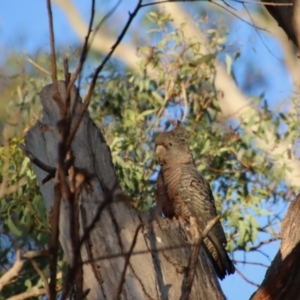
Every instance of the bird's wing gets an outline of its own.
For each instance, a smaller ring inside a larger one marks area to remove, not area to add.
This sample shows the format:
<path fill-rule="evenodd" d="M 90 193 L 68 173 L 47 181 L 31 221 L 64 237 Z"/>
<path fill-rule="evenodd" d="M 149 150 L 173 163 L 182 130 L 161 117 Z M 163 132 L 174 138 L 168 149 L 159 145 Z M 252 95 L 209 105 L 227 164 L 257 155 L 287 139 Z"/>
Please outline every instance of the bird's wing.
<path fill-rule="evenodd" d="M 199 224 L 201 230 L 204 230 L 208 222 L 217 216 L 214 198 L 209 184 L 198 172 L 195 167 L 183 167 L 181 171 L 180 183 L 178 187 L 179 196 L 185 204 L 190 213 L 195 217 Z M 219 220 L 215 225 L 210 231 L 208 235 L 216 246 L 218 245 L 221 247 L 226 244 L 226 237 L 221 224 Z"/>

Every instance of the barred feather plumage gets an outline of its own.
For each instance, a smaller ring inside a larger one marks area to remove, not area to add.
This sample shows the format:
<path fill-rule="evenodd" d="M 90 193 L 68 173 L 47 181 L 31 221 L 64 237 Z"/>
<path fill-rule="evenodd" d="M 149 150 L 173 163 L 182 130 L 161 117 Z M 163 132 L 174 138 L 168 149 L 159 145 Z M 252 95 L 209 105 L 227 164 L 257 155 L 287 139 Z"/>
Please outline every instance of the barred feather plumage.
<path fill-rule="evenodd" d="M 195 166 L 191 151 L 187 143 L 184 138 L 182 128 L 176 127 L 173 131 L 162 133 L 156 140 L 156 150 L 161 168 L 157 181 L 157 200 L 165 216 L 170 218 L 177 217 L 185 218 L 188 222 L 190 215 L 196 218 L 200 231 L 204 230 L 208 222 L 214 218 L 217 214 L 213 195 L 209 184 L 204 177 L 199 174 Z M 233 264 L 227 254 L 225 248 L 227 241 L 221 223 L 218 221 L 208 234 L 204 241 L 205 248 L 219 278 L 222 279 L 228 274 L 234 273 L 235 269 Z"/>

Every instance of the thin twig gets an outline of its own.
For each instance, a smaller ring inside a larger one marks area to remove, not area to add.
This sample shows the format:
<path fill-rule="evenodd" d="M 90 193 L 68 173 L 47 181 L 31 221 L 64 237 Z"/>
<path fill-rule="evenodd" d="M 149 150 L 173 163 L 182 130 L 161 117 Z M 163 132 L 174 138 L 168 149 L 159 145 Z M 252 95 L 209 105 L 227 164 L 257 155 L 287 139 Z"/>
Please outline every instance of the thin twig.
<path fill-rule="evenodd" d="M 71 263 L 71 267 L 69 268 L 67 280 L 66 280 L 61 298 L 63 300 L 67 298 L 71 286 L 76 285 L 76 292 L 75 299 L 82 299 L 83 291 L 83 273 L 79 246 L 80 238 L 79 234 L 80 230 L 79 217 L 79 197 L 81 189 L 80 187 L 75 188 L 75 169 L 72 165 L 69 170 L 70 193 L 68 200 L 70 208 L 69 211 L 70 228 L 70 232 L 72 250 Z"/>
<path fill-rule="evenodd" d="M 239 270 L 235 267 L 236 272 L 248 283 L 256 287 L 260 287 L 258 286 L 260 285 L 250 280 Z"/>
<path fill-rule="evenodd" d="M 211 4 L 212 3 L 218 7 L 219 7 L 223 9 L 233 16 L 238 19 L 242 22 L 252 27 L 266 32 L 267 30 L 252 23 L 246 20 L 239 16 L 239 14 L 234 12 L 226 7 L 216 2 L 211 0 Z"/>
<path fill-rule="evenodd" d="M 68 87 L 70 82 L 71 74 L 69 71 L 69 65 L 68 60 L 66 57 L 64 60 L 64 70 L 65 86 L 67 90 L 67 86 Z"/>
<path fill-rule="evenodd" d="M 34 297 L 37 297 L 46 294 L 46 289 L 44 288 L 39 288 L 36 286 L 35 286 L 30 289 L 30 290 L 17 295 L 11 297 L 6 299 L 7 300 L 22 300 Z M 62 287 L 59 284 L 56 288 L 56 290 L 57 292 L 61 290 Z"/>
<path fill-rule="evenodd" d="M 269 260 L 270 264 L 271 262 L 271 260 L 269 255 L 268 255 L 264 252 L 258 249 L 258 250 L 255 251 L 259 253 Z"/>
<path fill-rule="evenodd" d="M 149 135 L 148 134 L 158 122 L 165 109 L 167 104 L 169 100 L 169 97 L 170 91 L 173 87 L 174 86 L 173 82 L 171 87 L 171 81 L 169 81 L 165 84 L 165 88 L 164 101 L 159 110 L 158 111 L 157 115 L 156 115 L 153 123 L 147 128 L 145 132 L 145 136 Z"/>
<path fill-rule="evenodd" d="M 9 139 L 6 133 L 7 133 L 7 127 L 6 125 L 2 132 L 3 141 L 4 155 L 2 166 L 2 181 L 0 187 L 0 195 L 5 195 L 7 192 L 9 182 L 9 178 L 10 158 L 10 146 Z"/>
<path fill-rule="evenodd" d="M 28 259 L 33 259 L 39 257 L 49 256 L 49 252 L 48 249 L 43 249 L 41 250 L 30 250 L 26 252 L 21 256 Z"/>
<path fill-rule="evenodd" d="M 189 260 L 188 266 L 183 279 L 182 286 L 182 293 L 180 299 L 181 300 L 185 300 L 189 299 L 189 297 L 194 279 L 195 273 L 195 269 L 197 261 L 200 248 L 201 235 L 198 229 L 197 223 L 194 217 L 190 217 L 190 229 L 192 233 L 193 231 L 192 238 L 193 242 L 197 245 L 191 249 L 191 254 Z"/>
<path fill-rule="evenodd" d="M 243 261 L 237 260 L 233 260 L 234 263 L 238 263 L 245 264 L 254 265 L 261 266 L 267 268 L 270 266 L 262 263 L 255 262 Z"/>
<path fill-rule="evenodd" d="M 55 91 L 53 98 L 57 103 L 60 109 L 61 119 L 59 123 L 60 127 L 60 142 L 58 146 L 58 162 L 55 177 L 55 195 L 52 219 L 50 248 L 49 250 L 51 255 L 50 264 L 50 281 L 49 288 L 50 299 L 56 299 L 56 290 L 55 292 L 56 280 L 57 263 L 58 247 L 59 223 L 61 197 L 69 201 L 70 207 L 70 233 L 73 249 L 73 256 L 72 267 L 69 271 L 73 268 L 77 269 L 77 262 L 79 259 L 81 267 L 80 249 L 76 249 L 79 243 L 79 227 L 78 223 L 79 207 L 78 203 L 74 203 L 74 192 L 71 192 L 66 179 L 66 175 L 64 166 L 67 153 L 69 153 L 71 158 L 70 160 L 73 164 L 72 156 L 72 152 L 68 152 L 67 139 L 70 133 L 71 119 L 71 115 L 70 111 L 71 101 L 70 96 L 73 85 L 78 75 L 82 69 L 88 50 L 88 42 L 92 27 L 95 11 L 95 0 L 92 0 L 92 9 L 88 33 L 83 48 L 77 69 L 73 77 L 69 80 L 68 62 L 65 60 L 64 64 L 65 78 L 67 84 L 65 101 L 62 100 L 58 90 L 56 60 L 51 5 L 51 0 L 47 0 L 51 43 L 52 73 L 52 79 Z M 77 284 L 79 290 L 78 297 L 82 297 L 82 267 L 81 270 L 69 276 L 63 291 L 62 299 L 66 298 L 71 284 L 74 282 L 74 278 L 78 279 Z M 47 179 L 54 173 L 52 172 Z"/>
<path fill-rule="evenodd" d="M 50 257 L 50 267 L 49 265 L 50 272 L 49 295 L 50 300 L 56 300 L 56 276 L 57 270 L 58 248 L 59 226 L 60 207 L 61 199 L 60 185 L 57 179 L 54 188 L 54 206 L 52 210 L 51 221 L 51 233 L 49 249 Z"/>
<path fill-rule="evenodd" d="M 51 74 L 53 85 L 54 85 L 55 93 L 53 96 L 53 98 L 61 108 L 62 104 L 62 100 L 58 89 L 57 74 L 56 54 L 55 51 L 55 42 L 53 24 L 53 17 L 52 13 L 51 0 L 46 0 L 47 2 L 47 7 L 49 26 L 50 41 L 51 51 Z"/>
<path fill-rule="evenodd" d="M 93 21 L 94 23 L 95 9 L 95 0 L 92 0 L 91 5 L 91 11 L 89 25 L 87 35 L 85 38 L 85 40 L 81 53 L 78 66 L 77 67 L 75 72 L 71 77 L 66 93 L 66 97 L 69 98 L 71 90 L 78 76 L 82 70 L 84 63 L 86 59 L 89 48 L 89 39 L 92 31 Z M 80 86 L 77 87 L 80 88 Z"/>
<path fill-rule="evenodd" d="M 111 195 L 108 196 L 104 198 L 106 199 L 99 205 L 96 213 L 92 221 L 88 227 L 85 230 L 83 235 L 77 244 L 75 249 L 74 252 L 74 256 L 73 263 L 69 269 L 68 272 L 68 278 L 64 285 L 62 297 L 62 299 L 66 299 L 70 285 L 73 282 L 77 272 L 77 268 L 82 266 L 84 264 L 82 261 L 78 261 L 78 257 L 80 256 L 80 251 L 81 247 L 86 240 L 88 239 L 89 235 L 95 226 L 97 222 L 100 218 L 101 214 L 106 206 L 111 203 L 112 199 Z"/>
<path fill-rule="evenodd" d="M 121 3 L 123 1 L 119 0 L 105 15 L 98 24 L 95 28 L 93 36 L 91 42 L 92 42 L 96 34 L 107 19 L 112 16 L 112 15 L 116 10 Z"/>
<path fill-rule="evenodd" d="M 53 210 L 55 217 L 53 217 L 52 223 L 55 223 L 56 229 L 56 233 L 59 234 L 59 229 L 60 203 L 62 198 L 70 203 L 73 199 L 73 194 L 70 190 L 66 177 L 63 170 L 62 166 L 65 156 L 65 143 L 61 142 L 59 145 L 58 154 L 58 164 L 55 179 L 55 193 L 54 206 Z M 69 219 L 70 217 L 70 222 L 69 226 L 74 226 L 73 212 L 70 205 L 70 212 Z M 70 228 L 70 234 L 74 234 L 74 228 Z M 71 240 L 74 236 L 70 236 Z M 59 245 L 55 245 L 56 247 Z M 58 234 L 57 237 L 58 239 Z M 52 240 L 52 235 L 51 238 Z M 68 282 L 70 281 L 65 281 Z"/>
<path fill-rule="evenodd" d="M 47 7 L 48 15 L 50 40 L 51 52 L 51 64 L 52 64 L 51 68 L 52 72 L 51 71 L 52 81 L 53 83 L 56 91 L 58 91 L 57 74 L 56 56 L 55 49 L 54 29 L 53 28 L 53 18 L 51 4 L 51 0 L 47 0 Z"/>
<path fill-rule="evenodd" d="M 48 175 L 42 180 L 42 184 L 44 184 L 50 180 L 51 179 L 55 177 L 56 169 L 56 168 L 50 166 L 44 163 L 37 158 L 27 149 L 26 149 L 25 145 L 21 144 L 19 144 L 19 146 L 23 152 L 31 161 L 34 164 L 44 171 L 48 173 Z M 73 162 L 73 161 L 69 159 L 70 160 L 66 160 L 63 168 L 65 173 L 66 175 L 67 173 Z"/>
<path fill-rule="evenodd" d="M 254 24 L 252 24 L 246 20 L 242 18 L 236 13 L 222 5 L 216 1 L 214 1 L 210 0 L 210 2 L 223 9 L 244 23 L 248 24 L 250 26 L 263 31 L 267 31 L 263 28 L 259 27 Z M 164 1 L 154 2 L 142 4 L 141 8 L 142 7 L 145 7 L 155 5 L 167 3 L 182 2 L 204 2 L 207 0 L 188 0 L 184 1 L 180 0 L 166 0 Z M 293 5 L 289 3 L 280 3 L 277 5 L 277 3 L 273 3 L 254 1 L 255 2 L 248 1 L 250 2 L 235 0 L 231 0 L 234 2 L 241 4 L 247 3 L 250 4 L 257 4 L 273 6 L 291 6 Z M 232 9 L 235 9 L 232 7 L 227 3 L 223 0 L 219 0 L 218 2 L 222 2 L 223 3 Z"/>
<path fill-rule="evenodd" d="M 246 249 L 245 247 L 241 246 L 236 247 L 233 251 L 240 250 L 249 251 L 247 252 L 253 251 L 257 251 L 261 246 L 266 245 L 272 242 L 277 241 L 281 239 L 280 237 L 275 237 L 268 239 L 258 243 L 257 245 L 250 247 L 252 248 Z"/>
<path fill-rule="evenodd" d="M 254 5 L 258 4 L 270 6 L 293 6 L 293 4 L 291 3 L 283 3 L 285 2 L 279 3 L 272 2 L 254 1 L 248 1 L 234 0 L 230 0 L 233 2 L 239 3 L 256 4 Z M 155 5 L 168 3 L 181 2 L 204 2 L 207 0 L 163 0 L 161 1 L 144 3 L 142 6 L 142 7 L 146 7 Z M 219 0 L 219 1 L 223 2 L 223 0 Z"/>
<path fill-rule="evenodd" d="M 283 3 L 285 2 L 278 3 L 272 2 L 256 1 L 247 1 L 235 0 L 231 0 L 237 3 L 244 4 L 251 4 L 269 6 L 275 6 L 282 7 L 282 6 L 284 7 L 293 6 L 293 3 Z"/>
<path fill-rule="evenodd" d="M 102 70 L 114 52 L 117 47 L 120 43 L 125 35 L 130 25 L 141 7 L 142 3 L 142 0 L 139 0 L 133 12 L 134 13 L 129 13 L 129 18 L 117 40 L 111 49 L 102 62 L 97 68 L 93 76 L 92 80 L 90 84 L 89 89 L 80 113 L 76 123 L 74 125 L 73 129 L 68 138 L 66 145 L 67 149 L 69 148 L 74 137 L 85 112 L 90 102 L 91 97 L 96 84 L 97 79 L 99 74 Z"/>
<path fill-rule="evenodd" d="M 112 198 L 109 197 L 100 204 L 102 205 L 99 205 L 96 213 L 94 217 L 94 218 L 90 224 L 85 230 L 83 235 L 80 240 L 79 245 L 80 248 L 84 242 L 85 241 L 86 241 L 89 235 L 95 226 L 97 222 L 100 218 L 101 214 L 106 206 L 111 203 L 112 199 Z"/>
<path fill-rule="evenodd" d="M 105 15 L 100 21 L 93 31 L 93 36 L 92 34 L 91 40 L 89 44 L 92 45 L 94 40 L 97 35 L 99 30 L 104 23 L 115 11 L 121 3 L 123 1 L 119 0 Z M 80 91 L 81 74 L 79 74 L 80 78 L 79 76 L 78 84 L 78 88 Z M 88 52 L 88 47 L 86 51 Z"/>
<path fill-rule="evenodd" d="M 125 279 L 126 271 L 129 264 L 130 258 L 136 243 L 139 231 L 143 226 L 144 225 L 140 224 L 139 225 L 136 229 L 135 233 L 130 249 L 128 253 L 125 257 L 125 262 L 124 267 L 122 272 L 120 282 L 117 291 L 115 299 L 118 300 L 120 299 L 120 294 L 121 296 L 122 289 Z"/>
<path fill-rule="evenodd" d="M 56 168 L 50 166 L 44 163 L 37 158 L 32 154 L 32 152 L 27 149 L 26 149 L 25 145 L 21 144 L 19 144 L 20 149 L 22 150 L 23 154 L 29 158 L 31 162 L 37 166 L 44 171 L 50 174 L 55 174 Z"/>
<path fill-rule="evenodd" d="M 20 178 L 17 182 L 12 185 L 8 186 L 4 186 L 3 184 L 4 178 L 6 175 L 8 176 L 8 174 L 4 174 L 2 172 L 3 175 L 2 180 L 3 180 L 1 184 L 0 191 L 0 199 L 7 195 L 17 192 L 17 191 L 19 188 L 29 182 L 26 176 Z"/>
<path fill-rule="evenodd" d="M 55 179 L 54 194 L 54 206 L 52 211 L 51 228 L 51 234 L 49 246 L 50 260 L 50 271 L 49 296 L 49 300 L 55 300 L 57 292 L 56 280 L 57 270 L 58 248 L 59 227 L 60 207 L 62 193 L 66 190 L 64 177 L 63 170 L 63 165 L 65 157 L 66 152 L 62 143 L 60 142 L 58 152 L 58 162 Z M 55 49 L 55 45 L 53 25 L 52 11 L 51 6 L 51 0 L 47 0 L 47 5 L 49 25 L 50 34 L 51 54 L 51 62 L 52 80 L 54 87 L 55 92 L 53 98 L 56 102 L 60 110 L 61 116 L 66 111 L 66 107 L 63 103 L 61 96 L 59 92 L 57 78 L 57 70 Z M 63 138 L 67 135 L 64 126 L 61 126 L 62 131 L 61 136 Z M 65 139 L 60 139 L 63 141 Z"/>
<path fill-rule="evenodd" d="M 21 251 L 19 248 L 16 252 L 16 260 L 13 266 L 7 271 L 6 271 L 0 279 L 0 292 L 3 288 L 3 287 L 11 283 L 11 282 L 14 278 L 18 276 L 23 266 L 24 262 L 21 258 Z"/>
<path fill-rule="evenodd" d="M 280 61 L 280 58 L 275 55 L 268 46 L 263 39 L 259 31 L 255 26 L 254 28 L 255 30 L 258 35 L 260 40 L 261 40 L 262 43 L 270 54 L 279 61 Z M 250 12 L 246 6 L 244 2 L 243 4 L 241 1 L 241 3 L 249 17 L 249 18 L 254 25 L 254 22 L 250 13 Z"/>
<path fill-rule="evenodd" d="M 29 258 L 29 260 L 41 278 L 43 282 L 46 292 L 47 296 L 48 299 L 49 297 L 49 286 L 48 281 L 45 275 L 41 269 L 40 270 L 39 266 L 35 260 L 31 258 Z"/>
<path fill-rule="evenodd" d="M 181 85 L 182 90 L 182 94 L 184 102 L 184 112 L 181 120 L 182 124 L 185 120 L 187 116 L 188 112 L 188 106 L 189 108 L 188 102 L 188 98 L 185 85 L 184 84 L 183 82 Z"/>
<path fill-rule="evenodd" d="M 39 65 L 29 57 L 27 57 L 28 62 L 30 63 L 38 69 L 44 73 L 51 76 L 53 74 L 47 70 Z"/>

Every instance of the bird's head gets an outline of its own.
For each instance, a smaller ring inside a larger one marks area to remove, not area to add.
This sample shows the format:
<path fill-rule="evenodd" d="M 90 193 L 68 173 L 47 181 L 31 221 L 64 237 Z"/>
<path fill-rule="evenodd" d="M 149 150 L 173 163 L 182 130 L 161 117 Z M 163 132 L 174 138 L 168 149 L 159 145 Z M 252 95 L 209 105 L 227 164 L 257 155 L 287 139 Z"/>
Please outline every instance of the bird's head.
<path fill-rule="evenodd" d="M 185 139 L 184 134 L 184 129 L 181 127 L 179 121 L 175 128 L 168 132 L 164 132 L 157 137 L 155 143 L 155 151 L 157 155 L 159 164 L 162 166 L 168 164 L 188 164 L 193 163 L 193 159 L 191 151 L 188 144 Z"/>

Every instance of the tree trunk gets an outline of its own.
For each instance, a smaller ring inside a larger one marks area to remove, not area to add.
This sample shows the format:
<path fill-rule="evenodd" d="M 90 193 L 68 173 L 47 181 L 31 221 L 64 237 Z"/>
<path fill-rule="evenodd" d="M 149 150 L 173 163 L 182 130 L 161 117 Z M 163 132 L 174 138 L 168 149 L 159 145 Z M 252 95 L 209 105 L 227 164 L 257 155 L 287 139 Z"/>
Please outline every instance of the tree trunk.
<path fill-rule="evenodd" d="M 271 265 L 267 271 L 264 280 L 256 293 L 252 295 L 251 300 L 300 300 L 300 229 L 300 196 L 299 194 L 293 202 L 292 202 L 286 215 L 282 223 L 282 240 L 280 248 Z"/>
<path fill-rule="evenodd" d="M 114 170 L 110 151 L 101 132 L 95 125 L 86 112 L 71 146 L 75 159 L 74 166 L 88 178 L 81 191 L 79 198 L 79 215 L 80 231 L 81 237 L 95 217 L 97 210 L 104 201 L 108 203 L 102 212 L 94 227 L 87 236 L 80 250 L 81 259 L 83 263 L 83 282 L 84 290 L 89 289 L 87 299 L 112 299 L 116 297 L 127 255 L 123 254 L 128 252 L 132 244 L 137 228 L 141 224 L 143 229 L 138 232 L 136 242 L 126 271 L 120 299 L 180 299 L 182 284 L 191 251 L 184 229 L 177 222 L 158 217 L 157 224 L 149 223 L 151 216 L 150 212 L 140 215 L 125 201 L 118 201 L 124 198 Z M 58 106 L 52 98 L 54 94 L 54 88 L 51 84 L 43 88 L 40 95 L 43 108 L 42 117 L 29 131 L 25 138 L 26 148 L 37 158 L 44 163 L 52 167 L 56 167 L 58 154 L 58 123 L 60 119 L 60 111 Z M 201 247 L 190 298 L 207 300 L 214 299 L 225 299 L 213 269 Z M 73 252 L 70 234 L 70 205 L 66 199 L 62 199 L 60 211 L 59 239 L 67 258 L 71 261 Z M 35 170 L 47 211 L 51 211 L 54 201 L 54 183 L 53 179 L 42 185 L 42 180 L 49 174 L 34 164 Z M 71 110 L 73 118 L 72 126 L 77 119 L 83 102 L 74 86 L 71 92 Z M 66 92 L 64 82 L 58 82 L 61 98 L 65 100 Z M 183 246 L 185 247 L 162 251 L 155 250 L 171 247 Z"/>
<path fill-rule="evenodd" d="M 271 0 L 261 1 L 265 3 L 270 3 L 270 5 L 266 4 L 264 5 L 268 11 L 277 22 L 279 26 L 283 28 L 289 39 L 292 40 L 298 51 L 298 55 L 300 58 L 300 0 L 279 0 L 273 1 Z M 286 6 L 278 5 L 280 4 L 286 4 Z"/>

